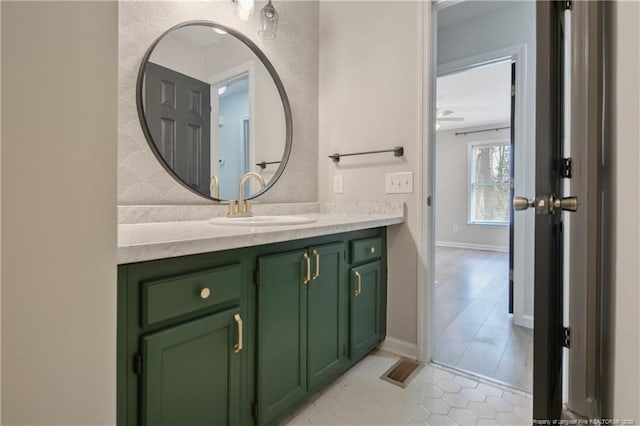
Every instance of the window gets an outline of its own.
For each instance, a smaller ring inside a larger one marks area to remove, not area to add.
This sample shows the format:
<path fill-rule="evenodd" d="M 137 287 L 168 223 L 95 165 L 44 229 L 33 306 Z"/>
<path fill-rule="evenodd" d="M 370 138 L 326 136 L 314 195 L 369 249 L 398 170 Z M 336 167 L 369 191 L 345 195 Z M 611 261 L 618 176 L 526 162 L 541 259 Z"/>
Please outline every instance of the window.
<path fill-rule="evenodd" d="M 508 141 L 486 143 L 470 143 L 469 165 L 470 169 L 469 214 L 469 224 L 508 224 L 510 220 L 510 179 L 511 157 L 511 147 Z"/>

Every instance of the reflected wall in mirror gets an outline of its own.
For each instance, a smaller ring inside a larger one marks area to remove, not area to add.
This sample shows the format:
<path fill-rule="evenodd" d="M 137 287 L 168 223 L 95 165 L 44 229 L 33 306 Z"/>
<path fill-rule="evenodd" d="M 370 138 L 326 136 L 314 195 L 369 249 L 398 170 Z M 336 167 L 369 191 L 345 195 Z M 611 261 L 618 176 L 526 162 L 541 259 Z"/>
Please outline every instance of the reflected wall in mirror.
<path fill-rule="evenodd" d="M 254 198 L 271 187 L 284 170 L 291 148 L 291 114 L 288 100 L 281 81 L 270 62 L 255 44 L 238 32 L 209 21 L 195 21 L 181 24 L 165 32 L 149 49 L 140 68 L 137 86 L 138 112 L 143 131 L 156 157 L 171 174 L 186 187 L 200 195 L 217 200 L 237 199 L 239 178 L 250 170 L 259 173 L 268 185 L 262 191 L 255 180 L 249 180 L 244 188 L 248 198 Z"/>

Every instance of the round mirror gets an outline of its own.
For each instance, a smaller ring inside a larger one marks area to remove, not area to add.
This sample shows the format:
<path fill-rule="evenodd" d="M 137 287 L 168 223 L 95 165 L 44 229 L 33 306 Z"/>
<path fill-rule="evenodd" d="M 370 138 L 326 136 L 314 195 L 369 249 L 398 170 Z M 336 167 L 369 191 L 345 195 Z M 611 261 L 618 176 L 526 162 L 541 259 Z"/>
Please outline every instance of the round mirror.
<path fill-rule="evenodd" d="M 153 152 L 165 169 L 185 187 L 201 196 L 216 200 L 237 199 L 240 178 L 248 172 L 257 172 L 265 182 L 264 188 L 259 179 L 249 179 L 244 185 L 245 198 L 254 198 L 269 189 L 282 174 L 289 156 L 291 147 L 292 124 L 290 106 L 282 83 L 274 68 L 262 51 L 249 39 L 237 31 L 209 21 L 192 21 L 175 26 L 164 33 L 151 45 L 144 57 L 138 75 L 136 92 L 138 113 L 142 129 Z"/>

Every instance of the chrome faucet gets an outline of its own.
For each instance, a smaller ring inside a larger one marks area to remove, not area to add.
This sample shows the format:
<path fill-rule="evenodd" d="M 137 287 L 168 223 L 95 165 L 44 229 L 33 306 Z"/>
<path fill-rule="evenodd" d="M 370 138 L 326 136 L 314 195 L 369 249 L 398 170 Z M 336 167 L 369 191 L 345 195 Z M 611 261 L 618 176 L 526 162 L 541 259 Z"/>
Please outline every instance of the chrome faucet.
<path fill-rule="evenodd" d="M 251 203 L 247 200 L 244 199 L 244 188 L 245 182 L 251 178 L 255 178 L 260 182 L 261 189 L 265 189 L 265 182 L 262 176 L 256 172 L 248 172 L 240 178 L 238 190 L 237 209 L 231 216 L 252 216 L 251 207 Z"/>

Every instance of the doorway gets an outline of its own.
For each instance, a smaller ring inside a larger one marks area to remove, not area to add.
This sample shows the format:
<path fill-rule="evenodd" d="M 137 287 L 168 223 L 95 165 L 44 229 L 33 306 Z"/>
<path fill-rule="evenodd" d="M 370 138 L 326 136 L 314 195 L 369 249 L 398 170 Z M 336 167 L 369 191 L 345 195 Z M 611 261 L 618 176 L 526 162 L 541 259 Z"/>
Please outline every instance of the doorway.
<path fill-rule="evenodd" d="M 435 174 L 435 271 L 433 323 L 433 361 L 507 384 L 528 392 L 532 390 L 533 330 L 514 323 L 514 263 L 512 197 L 514 143 L 515 77 L 516 64 L 512 57 L 473 66 L 437 77 Z"/>
<path fill-rule="evenodd" d="M 536 2 L 465 2 L 448 3 L 438 7 L 434 31 L 437 62 L 433 64 L 435 97 L 432 106 L 435 112 L 433 143 L 431 148 L 433 201 L 432 246 L 434 255 L 431 282 L 431 356 L 432 360 L 528 391 L 532 391 L 534 284 L 534 212 L 512 215 L 511 202 L 514 193 L 535 193 L 536 23 Z M 501 195 L 491 199 L 489 192 Z M 447 188 L 448 183 L 456 183 L 456 187 Z"/>
<path fill-rule="evenodd" d="M 221 182 L 237 182 L 250 169 L 250 145 L 249 141 L 250 119 L 250 80 L 247 72 L 220 82 L 212 86 L 212 95 L 214 99 L 212 111 L 213 122 L 217 123 L 217 127 L 213 133 L 211 144 L 217 163 L 212 165 Z M 233 199 L 237 193 L 237 188 L 232 185 L 221 185 L 219 189 L 221 199 Z M 246 182 L 245 193 L 249 193 L 249 182 Z"/>

